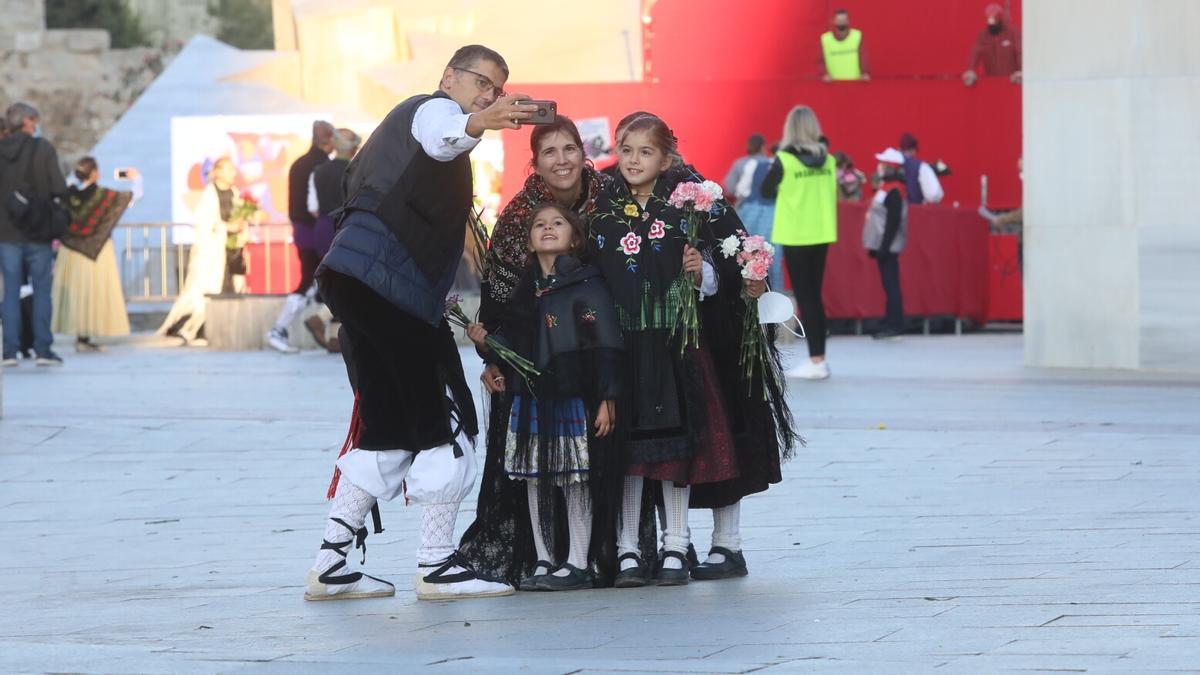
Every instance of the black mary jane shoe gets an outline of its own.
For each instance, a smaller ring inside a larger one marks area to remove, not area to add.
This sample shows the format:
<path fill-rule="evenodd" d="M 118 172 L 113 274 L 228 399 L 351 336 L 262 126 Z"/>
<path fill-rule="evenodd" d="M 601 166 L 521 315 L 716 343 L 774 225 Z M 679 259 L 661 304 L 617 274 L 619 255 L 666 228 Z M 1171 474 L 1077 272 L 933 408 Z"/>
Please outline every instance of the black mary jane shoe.
<path fill-rule="evenodd" d="M 537 583 L 555 569 L 553 563 L 542 560 L 538 560 L 533 567 L 534 573 L 520 580 L 518 587 L 519 591 L 537 591 L 542 590 Z M 540 574 L 536 573 L 538 569 L 544 569 L 547 571 Z"/>
<path fill-rule="evenodd" d="M 689 584 L 689 572 L 686 554 L 668 550 L 663 553 L 660 563 L 656 578 L 659 586 L 676 586 Z M 681 563 L 681 567 L 677 569 L 664 567 L 662 564 L 668 558 L 673 558 L 678 559 Z"/>
<path fill-rule="evenodd" d="M 565 591 L 589 589 L 594 587 L 595 577 L 591 570 L 580 569 L 568 563 L 564 563 L 558 569 L 566 569 L 570 572 L 564 576 L 557 576 L 552 573 L 539 577 L 537 584 L 538 590 L 547 591 Z"/>
<path fill-rule="evenodd" d="M 619 588 L 633 588 L 646 586 L 649 580 L 646 568 L 639 555 L 635 553 L 625 553 L 618 558 L 618 569 L 620 569 L 621 562 L 627 559 L 633 559 L 637 564 L 631 568 L 619 571 L 616 576 L 614 582 L 614 587 Z"/>
<path fill-rule="evenodd" d="M 702 563 L 691 570 L 691 578 L 698 580 L 715 580 L 748 576 L 748 571 L 743 551 L 734 552 L 724 547 L 715 546 L 710 549 L 710 555 L 714 553 L 722 554 L 726 560 L 720 563 Z"/>

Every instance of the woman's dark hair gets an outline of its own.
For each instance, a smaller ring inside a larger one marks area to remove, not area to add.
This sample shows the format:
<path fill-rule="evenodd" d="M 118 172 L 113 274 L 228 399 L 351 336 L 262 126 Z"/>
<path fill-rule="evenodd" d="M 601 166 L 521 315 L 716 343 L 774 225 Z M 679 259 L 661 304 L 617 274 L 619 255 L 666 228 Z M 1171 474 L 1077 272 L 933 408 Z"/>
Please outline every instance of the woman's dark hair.
<path fill-rule="evenodd" d="M 555 210 L 570 225 L 572 233 L 572 239 L 569 251 L 574 257 L 582 257 L 587 247 L 588 235 L 586 226 L 581 216 L 569 208 L 560 205 L 554 202 L 544 202 L 535 207 L 531 213 L 527 225 L 527 236 L 532 234 L 534 223 L 538 215 L 547 210 Z"/>
<path fill-rule="evenodd" d="M 90 156 L 86 156 L 77 161 L 74 171 L 75 177 L 81 182 L 89 179 L 93 172 L 98 171 L 98 164 L 94 157 Z"/>
<path fill-rule="evenodd" d="M 530 139 L 531 156 L 530 165 L 536 167 L 536 158 L 541 149 L 540 146 L 543 140 L 559 132 L 566 134 L 574 141 L 579 148 L 581 153 L 585 153 L 585 163 L 590 164 L 590 159 L 586 158 L 585 148 L 579 131 L 575 123 L 567 116 L 559 115 L 554 122 L 544 125 L 537 125 L 531 134 Z"/>
<path fill-rule="evenodd" d="M 643 113 L 631 119 L 628 115 L 618 127 L 617 144 L 618 148 L 623 142 L 625 138 L 632 132 L 643 131 L 649 132 L 652 142 L 666 155 L 672 159 L 671 168 L 678 168 L 683 166 L 683 161 L 678 151 L 678 142 L 673 132 L 661 118 L 651 113 Z"/>

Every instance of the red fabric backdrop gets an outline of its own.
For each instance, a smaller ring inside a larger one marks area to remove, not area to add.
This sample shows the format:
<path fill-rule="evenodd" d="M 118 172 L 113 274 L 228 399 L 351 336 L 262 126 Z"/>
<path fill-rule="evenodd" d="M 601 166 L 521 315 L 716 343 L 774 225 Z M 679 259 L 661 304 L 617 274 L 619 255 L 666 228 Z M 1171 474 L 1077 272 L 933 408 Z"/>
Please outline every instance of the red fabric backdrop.
<path fill-rule="evenodd" d="M 751 133 L 763 133 L 771 144 L 778 140 L 786 113 L 795 105 L 807 104 L 816 111 L 833 149 L 847 152 L 867 174 L 874 169 L 873 154 L 896 143 L 905 130 L 918 137 L 925 160 L 944 159 L 953 172 L 942 179 L 947 206 L 960 205 L 964 211 L 953 212 L 960 225 L 971 219 L 976 233 L 984 222 L 972 213 L 980 202 L 980 176 L 989 176 L 989 206 L 1005 210 L 1021 205 L 1021 188 L 1016 165 L 1021 152 L 1021 89 L 1002 78 L 985 78 L 969 89 L 959 81 L 975 37 L 984 26 L 984 0 L 924 0 L 920 3 L 900 3 L 893 0 L 748 0 L 737 3 L 714 0 L 647 0 L 649 20 L 644 29 L 645 82 L 569 85 L 522 83 L 518 72 L 508 88 L 559 101 L 559 111 L 576 119 L 607 117 L 611 126 L 632 110 L 648 110 L 659 114 L 673 127 L 685 158 L 711 179 L 722 180 L 732 161 L 743 153 L 745 140 Z M 966 304 L 973 318 L 1020 319 L 1021 298 L 1012 238 L 989 242 L 986 234 L 968 239 L 975 249 L 928 260 L 933 286 L 962 282 L 976 297 Z M 864 31 L 871 65 L 872 82 L 824 84 L 817 79 L 818 40 L 836 7 L 849 9 L 853 25 Z M 505 160 L 502 192 L 506 200 L 518 191 L 529 169 L 529 130 L 504 134 Z M 858 278 L 863 271 L 851 262 L 863 255 L 857 241 L 861 217 L 841 222 L 854 243 L 831 251 L 830 273 L 841 279 Z M 872 265 L 869 284 L 852 285 L 868 295 L 840 306 L 875 312 L 878 281 Z M 918 315 L 927 295 L 914 288 L 905 310 Z M 960 256 L 970 258 L 971 278 L 961 276 Z M 1021 0 L 1004 0 L 1020 23 Z M 925 278 L 913 271 L 904 291 Z M 903 267 L 916 266 L 921 253 L 912 253 Z M 930 229 L 944 218 L 932 215 Z M 976 268 L 985 276 L 974 278 Z"/>
<path fill-rule="evenodd" d="M 985 322 L 989 319 L 989 256 L 987 224 L 972 210 L 931 205 L 909 207 L 909 241 L 900 256 L 900 275 L 905 314 L 913 316 L 949 315 Z M 862 230 L 867 203 L 840 203 L 838 243 L 830 248 L 823 294 L 827 315 L 832 318 L 858 319 L 883 316 L 885 299 L 876 262 L 868 256 L 861 244 Z"/>
<path fill-rule="evenodd" d="M 976 35 L 985 27 L 984 8 L 991 0 L 924 0 L 905 2 L 892 0 L 743 0 L 735 3 L 724 0 L 658 0 L 651 3 L 650 20 L 643 31 L 650 76 L 665 81 L 773 79 L 777 77 L 816 78 L 819 35 L 829 29 L 833 11 L 840 7 L 849 11 L 852 25 L 863 32 L 873 78 L 958 78 L 964 69 Z M 1020 26 L 1021 0 L 1000 0 L 1001 6 L 1009 6 Z"/>

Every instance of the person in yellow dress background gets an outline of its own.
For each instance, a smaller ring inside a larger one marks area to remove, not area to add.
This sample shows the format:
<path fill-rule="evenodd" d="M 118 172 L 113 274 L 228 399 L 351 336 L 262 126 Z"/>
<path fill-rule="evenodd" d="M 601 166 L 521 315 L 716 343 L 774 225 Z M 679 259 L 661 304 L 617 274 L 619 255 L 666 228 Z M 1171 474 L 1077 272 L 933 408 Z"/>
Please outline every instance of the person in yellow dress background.
<path fill-rule="evenodd" d="M 84 157 L 75 165 L 73 185 L 69 186 L 65 203 L 71 216 L 69 233 L 63 237 L 55 266 L 52 288 L 53 310 L 51 328 L 53 332 L 76 336 L 76 351 L 82 353 L 105 351 L 102 346 L 93 342 L 91 338 L 107 338 L 128 335 L 130 327 L 111 235 L 116 225 L 127 208 L 142 195 L 142 180 L 136 169 L 127 169 L 123 176 L 132 183 L 131 191 L 119 191 L 99 186 L 99 166 L 93 157 Z"/>

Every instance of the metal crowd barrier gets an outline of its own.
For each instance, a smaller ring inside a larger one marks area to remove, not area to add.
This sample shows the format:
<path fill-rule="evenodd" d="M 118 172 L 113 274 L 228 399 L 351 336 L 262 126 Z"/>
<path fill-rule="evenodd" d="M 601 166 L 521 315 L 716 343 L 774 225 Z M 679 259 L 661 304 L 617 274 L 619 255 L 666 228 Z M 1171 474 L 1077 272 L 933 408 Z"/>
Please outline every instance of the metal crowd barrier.
<path fill-rule="evenodd" d="M 185 276 L 190 248 L 190 236 L 180 236 L 190 233 L 191 225 L 179 223 L 121 223 L 115 229 L 112 236 L 122 287 L 127 301 L 136 302 L 172 301 L 176 297 Z M 251 244 L 262 246 L 262 258 L 255 263 L 265 266 L 263 270 L 254 270 L 256 277 L 261 273 L 267 287 L 255 291 L 262 293 L 285 293 L 290 291 L 295 282 L 290 268 L 275 249 L 278 243 L 291 243 L 291 226 L 287 224 L 265 224 L 250 228 L 249 237 Z M 281 275 L 272 274 L 275 265 L 282 266 Z"/>

